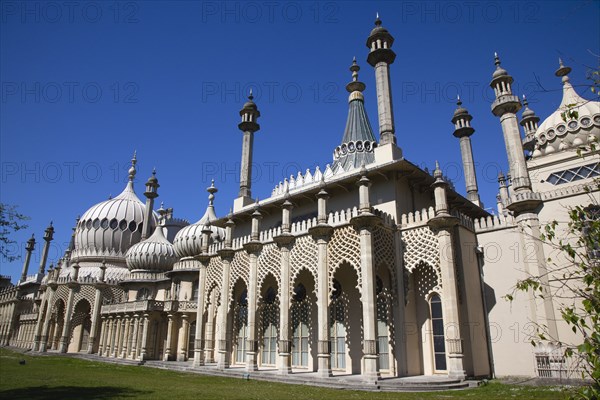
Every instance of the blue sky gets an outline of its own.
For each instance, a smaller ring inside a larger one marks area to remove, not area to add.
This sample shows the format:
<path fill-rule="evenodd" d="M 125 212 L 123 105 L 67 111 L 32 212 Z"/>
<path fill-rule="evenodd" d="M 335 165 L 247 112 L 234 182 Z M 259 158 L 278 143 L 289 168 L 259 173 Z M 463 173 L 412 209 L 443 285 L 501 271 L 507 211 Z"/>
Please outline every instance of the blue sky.
<path fill-rule="evenodd" d="M 96 203 L 122 191 L 133 150 L 138 151 L 136 190 L 143 200 L 143 184 L 156 166 L 160 185 L 158 202 L 175 209 L 175 215 L 194 222 L 201 217 L 208 201 L 205 189 L 213 178 L 219 190 L 215 203 L 219 216 L 227 213 L 237 192 L 241 138 L 238 113 L 251 86 L 261 113 L 261 128 L 255 139 L 253 195 L 264 199 L 284 176 L 331 162 L 332 151 L 342 138 L 347 112 L 347 94 L 343 86 L 352 78 L 348 69 L 355 55 L 361 67 L 360 79 L 366 83 L 365 102 L 373 128 L 378 127 L 373 69 L 366 63 L 366 41 L 377 12 L 395 39 L 396 62 L 390 67 L 398 142 L 408 160 L 431 168 L 437 159 L 463 194 L 459 144 L 452 134 L 451 118 L 457 92 L 473 116 L 476 131 L 472 140 L 481 195 L 486 207 L 495 207 L 497 170 L 506 170 L 506 156 L 499 121 L 491 113 L 492 92 L 488 85 L 494 68 L 493 53 L 497 50 L 506 69 L 515 77 L 515 92 L 528 94 L 530 105 L 543 120 L 560 104 L 560 80 L 554 76 L 559 55 L 573 69 L 571 79 L 582 96 L 591 98 L 585 75 L 589 66 L 597 66 L 600 49 L 600 5 L 599 1 L 383 2 L 292 1 L 238 2 L 204 1 L 58 2 L 0 1 L 0 128 L 1 202 L 19 205 L 19 211 L 31 217 L 28 230 L 15 233 L 14 253 L 23 254 L 27 238 L 34 232 L 39 241 L 29 271 L 37 270 L 43 230 L 51 219 L 57 229 L 49 260 L 57 260 L 67 245 L 75 218 Z M 0 273 L 18 279 L 23 261 L 0 264 Z"/>

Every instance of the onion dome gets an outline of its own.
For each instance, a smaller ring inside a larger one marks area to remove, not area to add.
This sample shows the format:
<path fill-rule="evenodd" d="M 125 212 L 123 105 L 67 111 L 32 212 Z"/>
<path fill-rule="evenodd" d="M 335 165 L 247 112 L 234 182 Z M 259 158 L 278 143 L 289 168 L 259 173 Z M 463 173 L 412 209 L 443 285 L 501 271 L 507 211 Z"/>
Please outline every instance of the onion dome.
<path fill-rule="evenodd" d="M 560 66 L 555 75 L 562 78 L 563 88 L 563 97 L 558 109 L 541 123 L 535 133 L 536 142 L 539 147 L 538 151 L 534 152 L 534 157 L 550 154 L 558 151 L 577 148 L 579 146 L 586 145 L 600 139 L 600 102 L 588 100 L 579 96 L 569 81 L 570 68 L 563 65 L 562 60 L 559 61 Z"/>
<path fill-rule="evenodd" d="M 497 53 L 494 53 L 496 69 L 493 73 L 493 79 L 503 76 L 508 76 L 508 72 L 503 68 L 501 66 L 501 62 L 499 57 Z"/>
<path fill-rule="evenodd" d="M 176 253 L 180 257 L 193 257 L 202 254 L 202 232 L 207 225 L 212 232 L 210 239 L 211 243 L 224 240 L 226 231 L 222 228 L 214 226 L 212 223 L 218 219 L 214 209 L 214 195 L 218 190 L 214 185 L 214 179 L 207 190 L 209 201 L 207 208 L 202 218 L 195 223 L 182 228 L 175 237 L 173 242 Z"/>
<path fill-rule="evenodd" d="M 142 230 L 144 222 L 145 206 L 135 193 L 133 183 L 136 172 L 135 166 L 137 162 L 135 153 L 129 171 L 129 180 L 123 192 L 117 196 L 95 205 L 85 212 L 78 222 L 75 233 L 74 249 L 72 255 L 79 261 L 89 260 L 90 261 L 115 258 L 124 258 L 128 249 L 141 240 Z M 149 223 L 152 227 L 156 225 L 154 215 Z"/>
<path fill-rule="evenodd" d="M 375 26 L 367 39 L 366 45 L 370 50 L 367 61 L 371 66 L 375 67 L 380 62 L 384 62 L 391 65 L 395 60 L 396 54 L 391 50 L 394 40 L 393 36 L 382 26 L 382 22 L 377 14 L 375 22 Z"/>
<path fill-rule="evenodd" d="M 352 81 L 346 85 L 346 89 L 349 93 L 349 109 L 347 121 L 341 145 L 336 147 L 333 154 L 334 161 L 332 167 L 334 171 L 340 166 L 345 172 L 351 169 L 358 168 L 362 165 L 371 163 L 375 161 L 374 153 L 374 149 L 377 145 L 364 105 L 364 98 L 362 92 L 365 88 L 365 84 L 358 80 L 358 72 L 360 69 L 355 58 L 349 70 L 352 71 Z"/>
<path fill-rule="evenodd" d="M 178 259 L 173 246 L 164 236 L 162 227 L 158 226 L 149 238 L 132 246 L 126 253 L 126 259 L 127 265 L 130 270 L 142 270 L 154 272 L 163 272 L 171 270 L 174 264 Z"/>

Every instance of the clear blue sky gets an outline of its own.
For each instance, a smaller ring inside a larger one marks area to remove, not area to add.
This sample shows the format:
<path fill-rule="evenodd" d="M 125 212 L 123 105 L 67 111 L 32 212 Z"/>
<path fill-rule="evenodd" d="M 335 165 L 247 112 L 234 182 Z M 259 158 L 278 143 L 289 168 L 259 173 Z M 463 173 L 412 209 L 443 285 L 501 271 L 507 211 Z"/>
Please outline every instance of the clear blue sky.
<path fill-rule="evenodd" d="M 347 114 L 347 94 L 344 87 L 351 77 L 348 68 L 354 55 L 361 66 L 360 77 L 366 84 L 365 103 L 374 129 L 377 124 L 373 69 L 366 62 L 366 41 L 377 11 L 396 40 L 393 47 L 398 56 L 391 70 L 397 137 L 407 159 L 419 165 L 432 167 L 437 158 L 463 194 L 458 141 L 452 135 L 451 117 L 457 92 L 474 117 L 473 147 L 482 198 L 487 207 L 495 207 L 496 174 L 507 165 L 500 124 L 490 111 L 492 92 L 488 85 L 494 68 L 493 53 L 497 50 L 506 69 L 514 76 L 518 93 L 527 93 L 532 107 L 543 120 L 560 104 L 560 80 L 554 76 L 559 55 L 574 69 L 570 77 L 584 97 L 592 97 L 585 87 L 587 66 L 597 66 L 600 52 L 600 6 L 598 1 L 399 2 L 276 1 L 262 2 L 181 1 L 81 2 L 0 1 L 1 147 L 0 201 L 19 205 L 19 211 L 31 217 L 29 229 L 13 236 L 19 243 L 13 251 L 23 255 L 26 240 L 33 231 L 39 240 L 29 272 L 37 271 L 44 227 L 53 219 L 56 233 L 49 260 L 59 259 L 68 241 L 75 218 L 94 204 L 122 191 L 132 152 L 137 148 L 139 163 L 136 191 L 143 200 L 143 184 L 156 165 L 161 186 L 158 200 L 175 209 L 175 215 L 195 222 L 203 213 L 208 198 L 205 189 L 213 177 L 219 190 L 215 203 L 219 216 L 227 213 L 237 192 L 241 139 L 238 113 L 251 86 L 262 115 L 255 141 L 254 161 L 258 165 L 252 194 L 264 199 L 285 175 L 330 162 L 332 151 L 341 139 Z M 23 261 L 1 264 L 0 273 L 18 279 Z"/>

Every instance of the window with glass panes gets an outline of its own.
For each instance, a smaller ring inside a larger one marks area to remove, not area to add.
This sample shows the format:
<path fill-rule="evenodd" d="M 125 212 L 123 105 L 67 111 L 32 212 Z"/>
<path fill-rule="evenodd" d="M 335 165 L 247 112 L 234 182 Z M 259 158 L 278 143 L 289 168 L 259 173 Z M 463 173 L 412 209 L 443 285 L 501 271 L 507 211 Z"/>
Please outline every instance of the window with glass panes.
<path fill-rule="evenodd" d="M 336 280 L 334 280 L 332 296 L 331 313 L 331 328 L 330 332 L 331 348 L 331 368 L 336 369 L 346 369 L 346 364 L 345 359 L 346 353 L 345 344 L 346 332 L 346 328 L 344 324 L 344 307 L 343 300 L 341 297 L 342 291 L 341 284 Z"/>
<path fill-rule="evenodd" d="M 431 295 L 430 304 L 431 314 L 432 334 L 435 371 L 444 371 L 447 369 L 446 362 L 445 339 L 444 332 L 444 325 L 442 311 L 442 305 L 440 296 L 437 294 Z"/>
<path fill-rule="evenodd" d="M 236 322 L 236 346 L 235 359 L 236 363 L 244 363 L 246 359 L 246 340 L 248 335 L 247 320 L 248 315 L 247 302 L 247 291 L 244 290 L 237 303 L 235 312 Z"/>
<path fill-rule="evenodd" d="M 262 364 L 275 365 L 277 349 L 277 328 L 278 318 L 275 301 L 276 299 L 276 291 L 270 286 L 264 297 L 264 303 L 262 309 L 262 317 L 263 325 L 265 328 L 263 332 L 263 341 L 261 351 L 261 360 Z"/>
<path fill-rule="evenodd" d="M 308 367 L 309 343 L 309 328 L 308 330 L 310 305 L 306 298 L 306 290 L 303 284 L 301 283 L 294 288 L 294 294 L 292 300 L 292 324 L 293 328 L 292 339 L 292 367 Z"/>

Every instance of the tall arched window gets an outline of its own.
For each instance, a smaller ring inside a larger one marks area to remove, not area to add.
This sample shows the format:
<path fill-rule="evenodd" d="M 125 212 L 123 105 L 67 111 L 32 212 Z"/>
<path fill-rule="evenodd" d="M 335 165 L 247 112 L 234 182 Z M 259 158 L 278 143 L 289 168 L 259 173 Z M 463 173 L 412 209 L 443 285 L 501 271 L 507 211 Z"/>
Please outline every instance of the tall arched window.
<path fill-rule="evenodd" d="M 301 283 L 294 288 L 294 294 L 292 300 L 292 322 L 293 326 L 292 343 L 292 367 L 308 367 L 309 343 L 309 331 L 308 327 L 310 306 L 306 300 L 307 296 L 306 289 L 304 285 Z"/>
<path fill-rule="evenodd" d="M 331 367 L 335 369 L 345 369 L 346 367 L 345 359 L 346 353 L 345 345 L 346 331 L 344 313 L 344 305 L 342 297 L 342 288 L 340 283 L 334 279 L 333 286 L 331 312 L 331 328 L 330 332 L 331 346 Z"/>
<path fill-rule="evenodd" d="M 247 320 L 248 316 L 247 291 L 245 288 L 238 300 L 238 305 L 237 303 L 235 312 L 236 324 L 236 350 L 235 359 L 236 363 L 245 363 L 246 346 L 246 342 L 248 334 Z"/>
<path fill-rule="evenodd" d="M 442 311 L 442 304 L 440 296 L 437 294 L 433 294 L 430 299 L 430 303 L 432 331 L 432 337 L 434 361 L 434 367 L 435 371 L 447 371 L 446 358 L 445 340 L 444 331 L 444 325 Z"/>
<path fill-rule="evenodd" d="M 382 370 L 389 370 L 389 341 L 388 318 L 388 313 L 387 304 L 384 291 L 384 285 L 382 279 L 377 275 L 376 280 L 377 310 L 377 331 L 378 345 L 380 368 Z"/>
<path fill-rule="evenodd" d="M 275 301 L 276 299 L 276 292 L 273 287 L 269 287 L 264 296 L 264 304 L 262 308 L 262 317 L 264 330 L 263 333 L 263 340 L 261 352 L 261 360 L 262 364 L 271 365 L 275 365 L 276 361 L 277 345 L 277 330 L 278 318 Z"/>

